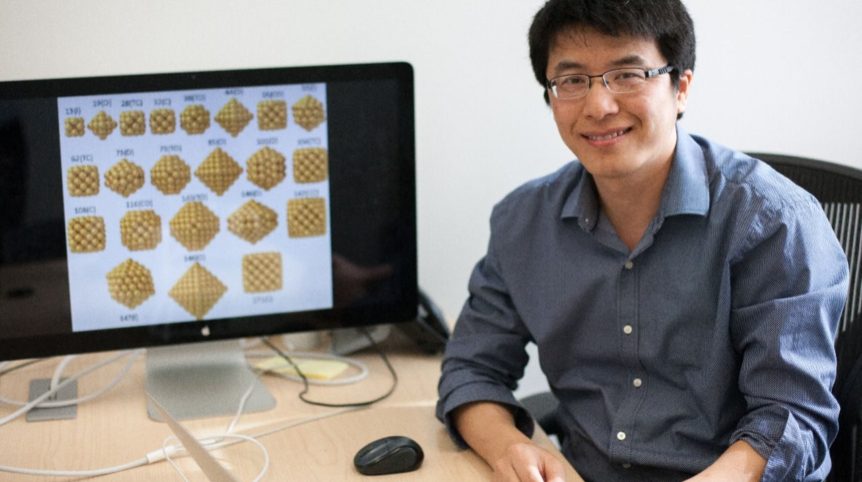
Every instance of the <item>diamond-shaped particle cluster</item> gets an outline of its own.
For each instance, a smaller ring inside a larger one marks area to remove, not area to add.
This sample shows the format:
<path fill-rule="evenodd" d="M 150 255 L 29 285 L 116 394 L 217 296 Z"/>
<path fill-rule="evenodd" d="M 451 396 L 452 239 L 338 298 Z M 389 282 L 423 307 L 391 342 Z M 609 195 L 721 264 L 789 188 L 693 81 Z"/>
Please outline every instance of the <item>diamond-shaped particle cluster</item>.
<path fill-rule="evenodd" d="M 264 147 L 253 154 L 247 161 L 247 176 L 250 181 L 263 189 L 268 190 L 277 185 L 286 177 L 286 166 L 285 157 L 277 151 L 269 147 Z"/>
<path fill-rule="evenodd" d="M 173 155 L 165 155 L 160 158 L 150 170 L 151 183 L 160 191 L 166 195 L 177 194 L 181 192 L 191 180 L 191 172 L 190 168 L 179 156 Z"/>
<path fill-rule="evenodd" d="M 107 275 L 107 282 L 110 295 L 114 300 L 130 308 L 134 308 L 138 306 L 151 296 L 155 294 L 155 289 L 152 276 L 149 270 L 141 264 L 131 259 L 128 259 L 114 268 Z"/>
<path fill-rule="evenodd" d="M 212 308 L 227 290 L 226 286 L 214 275 L 197 263 L 194 263 L 171 289 L 169 294 L 176 302 L 197 319 L 202 319 Z"/>
<path fill-rule="evenodd" d="M 195 171 L 195 176 L 199 178 L 207 187 L 220 196 L 229 189 L 241 174 L 243 170 L 241 166 L 228 154 L 220 148 L 216 148 L 198 167 Z"/>
<path fill-rule="evenodd" d="M 169 222 L 171 235 L 189 251 L 201 251 L 215 236 L 219 231 L 219 218 L 201 202 L 193 201 L 185 204 Z"/>
<path fill-rule="evenodd" d="M 219 111 L 215 117 L 215 121 L 227 131 L 232 137 L 236 137 L 249 123 L 253 119 L 253 114 L 240 102 L 236 98 L 232 98 Z"/>
<path fill-rule="evenodd" d="M 111 167 L 105 174 L 105 185 L 115 192 L 125 197 L 130 196 L 144 185 L 144 170 L 139 166 L 125 159 L 122 160 Z"/>
<path fill-rule="evenodd" d="M 161 229 L 161 218 L 152 210 L 143 210 L 141 211 L 130 211 L 125 214 L 120 221 L 121 237 L 122 244 L 130 250 L 134 251 L 147 250 L 152 250 L 160 243 L 162 238 Z"/>
<path fill-rule="evenodd" d="M 251 200 L 247 202 L 228 217 L 228 230 L 241 238 L 253 244 L 257 242 L 275 229 L 277 225 L 277 213 L 273 210 L 255 200 Z"/>

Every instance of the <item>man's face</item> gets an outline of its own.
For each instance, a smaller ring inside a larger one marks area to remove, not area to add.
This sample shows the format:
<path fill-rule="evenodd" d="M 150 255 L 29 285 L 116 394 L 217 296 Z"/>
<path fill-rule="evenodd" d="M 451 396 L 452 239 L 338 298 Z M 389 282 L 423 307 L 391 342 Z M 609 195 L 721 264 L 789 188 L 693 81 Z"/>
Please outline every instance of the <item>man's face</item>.
<path fill-rule="evenodd" d="M 562 139 L 599 183 L 608 180 L 634 181 L 647 180 L 666 169 L 673 156 L 676 140 L 675 126 L 678 113 L 683 111 L 692 74 L 690 70 L 681 74 L 679 89 L 674 89 L 671 77 L 666 74 L 647 79 L 642 89 L 637 92 L 614 94 L 607 89 L 600 78 L 592 78 L 592 86 L 586 96 L 574 99 L 557 99 L 550 93 L 552 111 Z M 604 35 L 590 28 L 558 34 L 550 49 L 547 73 L 549 79 L 568 74 L 599 75 L 609 70 L 630 67 L 649 69 L 664 67 L 667 63 L 654 40 L 625 36 L 616 37 Z"/>

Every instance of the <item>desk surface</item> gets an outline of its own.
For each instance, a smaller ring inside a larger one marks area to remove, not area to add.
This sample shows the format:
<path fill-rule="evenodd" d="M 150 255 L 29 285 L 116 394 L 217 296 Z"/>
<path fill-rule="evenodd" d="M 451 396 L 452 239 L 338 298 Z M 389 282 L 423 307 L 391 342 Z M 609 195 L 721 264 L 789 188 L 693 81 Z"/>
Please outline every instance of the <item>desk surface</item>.
<path fill-rule="evenodd" d="M 372 480 L 420 481 L 425 480 L 489 480 L 490 468 L 471 451 L 457 449 L 433 414 L 440 358 L 419 353 L 403 343 L 390 343 L 387 352 L 399 376 L 399 385 L 391 397 L 369 408 L 350 411 L 306 405 L 297 398 L 302 385 L 282 378 L 267 376 L 262 379 L 277 401 L 276 409 L 243 415 L 235 429 L 237 433 L 258 434 L 287 426 L 292 426 L 258 438 L 269 450 L 270 468 L 264 480 L 338 481 L 371 480 L 357 473 L 351 464 L 355 452 L 369 441 L 388 435 L 404 435 L 414 438 L 423 448 L 426 457 L 421 469 L 411 473 L 377 477 Z M 128 374 L 115 388 L 96 399 L 79 406 L 76 419 L 28 423 L 22 417 L 0 428 L 0 465 L 57 470 L 88 470 L 125 464 L 161 448 L 164 439 L 172 434 L 166 424 L 152 421 L 146 415 L 143 360 L 142 356 Z M 390 375 L 376 353 L 364 352 L 355 356 L 369 365 L 370 376 L 364 381 L 342 388 L 313 386 L 307 396 L 315 400 L 338 402 L 371 398 L 385 392 L 390 383 Z M 262 453 L 251 444 L 243 443 L 218 450 L 218 459 L 242 480 L 251 480 L 263 465 Z M 0 394 L 9 399 L 26 400 L 29 379 L 50 377 L 57 361 L 52 359 L 0 377 Z M 181 480 L 167 462 L 159 462 L 99 478 L 108 481 Z M 79 395 L 91 393 L 112 379 L 122 367 L 122 363 L 115 363 L 79 380 Z M 181 422 L 195 436 L 223 432 L 232 417 L 218 417 Z M 81 356 L 69 366 L 66 373 L 72 374 L 108 356 L 104 353 Z M 187 457 L 176 460 L 191 480 L 205 480 L 197 466 Z M 0 472 L 0 480 L 66 480 L 53 477 L 21 476 Z M 535 438 L 543 446 L 552 447 L 544 434 L 538 433 Z M 0 418 L 14 411 L 9 405 L 0 405 Z M 335 415 L 296 425 L 310 416 Z M 581 481 L 572 468 L 568 480 Z"/>

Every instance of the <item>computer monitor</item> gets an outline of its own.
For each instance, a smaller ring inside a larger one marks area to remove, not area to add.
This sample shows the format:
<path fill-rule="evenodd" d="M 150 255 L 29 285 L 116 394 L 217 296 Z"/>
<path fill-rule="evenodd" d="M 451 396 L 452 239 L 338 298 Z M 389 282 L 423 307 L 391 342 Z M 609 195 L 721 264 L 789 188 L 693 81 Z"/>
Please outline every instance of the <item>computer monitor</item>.
<path fill-rule="evenodd" d="M 409 321 L 417 316 L 417 290 L 413 86 L 412 67 L 403 62 L 0 82 L 0 360 L 108 350 L 182 344 L 181 361 L 168 363 L 168 381 L 181 379 L 175 371 L 205 357 L 194 342 Z"/>

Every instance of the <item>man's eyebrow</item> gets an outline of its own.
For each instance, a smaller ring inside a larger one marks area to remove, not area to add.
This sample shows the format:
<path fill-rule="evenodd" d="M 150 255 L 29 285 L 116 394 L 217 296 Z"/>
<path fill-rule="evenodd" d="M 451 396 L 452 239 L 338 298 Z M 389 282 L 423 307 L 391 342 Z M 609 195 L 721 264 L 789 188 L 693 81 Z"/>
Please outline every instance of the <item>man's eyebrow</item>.
<path fill-rule="evenodd" d="M 553 76 L 564 75 L 562 73 L 574 71 L 580 73 L 585 73 L 585 65 L 577 61 L 563 60 L 552 67 Z M 644 66 L 648 63 L 642 56 L 635 54 L 622 57 L 611 62 L 609 65 L 613 67 L 638 66 Z"/>

